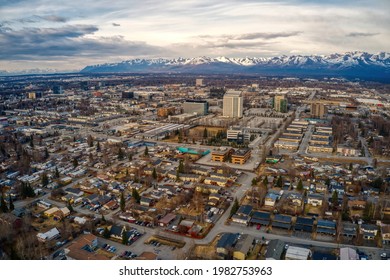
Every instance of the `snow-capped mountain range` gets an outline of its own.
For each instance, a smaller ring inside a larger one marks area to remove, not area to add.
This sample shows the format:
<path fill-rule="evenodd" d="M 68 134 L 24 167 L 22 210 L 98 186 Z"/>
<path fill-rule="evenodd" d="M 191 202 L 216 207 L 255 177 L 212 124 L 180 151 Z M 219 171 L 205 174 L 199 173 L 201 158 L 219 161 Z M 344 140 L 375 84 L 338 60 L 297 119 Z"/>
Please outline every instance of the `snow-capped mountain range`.
<path fill-rule="evenodd" d="M 267 58 L 255 57 L 236 58 L 222 57 L 211 58 L 204 56 L 192 58 L 162 59 L 164 58 L 152 59 L 136 59 L 128 60 L 117 63 L 108 63 L 88 66 L 80 71 L 84 73 L 106 73 L 110 72 L 151 73 L 171 72 L 180 73 L 251 73 L 278 75 L 290 74 L 305 75 L 342 75 L 359 77 L 379 75 L 384 78 L 386 77 L 390 79 L 390 53 L 384 52 L 375 54 L 371 54 L 364 52 L 348 52 L 343 54 L 319 55 L 313 55 L 305 56 L 299 55 L 271 57 Z"/>

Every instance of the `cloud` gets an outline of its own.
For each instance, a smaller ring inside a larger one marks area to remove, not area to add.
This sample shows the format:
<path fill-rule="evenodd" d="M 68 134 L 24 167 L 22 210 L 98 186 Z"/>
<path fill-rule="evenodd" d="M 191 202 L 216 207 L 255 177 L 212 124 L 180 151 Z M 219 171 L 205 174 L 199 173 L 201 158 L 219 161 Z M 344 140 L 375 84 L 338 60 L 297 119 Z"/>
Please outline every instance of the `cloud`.
<path fill-rule="evenodd" d="M 268 40 L 272 39 L 290 37 L 299 35 L 303 32 L 295 31 L 293 32 L 285 32 L 265 33 L 249 33 L 238 35 L 232 36 L 231 38 L 235 40 L 250 40 L 261 39 Z"/>
<path fill-rule="evenodd" d="M 352 32 L 348 34 L 345 36 L 350 37 L 369 37 L 378 35 L 381 33 L 372 33 L 366 32 L 368 33 L 360 32 Z"/>
<path fill-rule="evenodd" d="M 149 55 L 163 52 L 163 48 L 153 46 L 141 41 L 130 41 L 121 36 L 101 37 L 103 36 L 94 37 L 94 33 L 100 29 L 93 25 L 68 25 L 58 28 L 25 28 L 18 30 L 12 29 L 8 31 L 0 29 L 0 45 L 8 46 L 0 54 L 0 60 L 41 59 L 57 57 L 67 58 L 76 56 L 81 57 L 116 56 L 128 56 Z"/>
<path fill-rule="evenodd" d="M 118 23 L 112 23 L 112 26 L 117 27 L 122 26 Z"/>
<path fill-rule="evenodd" d="M 44 20 L 51 22 L 56 22 L 63 23 L 67 22 L 67 18 L 55 15 L 49 15 L 45 16 L 38 16 Z"/>
<path fill-rule="evenodd" d="M 256 40 L 260 39 L 265 40 L 269 40 L 279 38 L 283 38 L 297 36 L 304 32 L 296 31 L 292 31 L 294 32 L 267 32 L 249 33 L 230 35 L 226 34 L 220 35 L 205 35 L 205 34 L 197 36 L 196 37 L 201 39 L 212 40 L 221 40 L 225 41 L 238 40 Z"/>

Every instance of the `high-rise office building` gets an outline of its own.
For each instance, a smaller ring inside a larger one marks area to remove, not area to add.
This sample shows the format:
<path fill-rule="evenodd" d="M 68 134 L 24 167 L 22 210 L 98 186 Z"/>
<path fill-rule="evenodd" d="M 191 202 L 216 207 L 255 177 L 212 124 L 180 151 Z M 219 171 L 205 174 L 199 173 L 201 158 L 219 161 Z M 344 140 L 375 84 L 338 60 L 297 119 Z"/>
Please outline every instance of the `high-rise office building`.
<path fill-rule="evenodd" d="M 285 96 L 281 95 L 278 95 L 274 97 L 274 109 L 278 112 L 286 113 L 287 111 L 287 104 L 288 106 L 287 98 Z"/>
<path fill-rule="evenodd" d="M 318 118 L 322 119 L 327 113 L 327 108 L 326 104 L 318 102 L 315 102 L 311 103 L 311 111 L 310 111 L 312 119 L 313 118 Z"/>
<path fill-rule="evenodd" d="M 63 90 L 62 86 L 58 85 L 54 85 L 52 91 L 53 89 L 53 94 L 63 94 Z"/>
<path fill-rule="evenodd" d="M 195 113 L 198 115 L 207 115 L 208 113 L 208 102 L 203 100 L 186 100 L 183 106 L 184 113 L 188 113 L 191 114 Z"/>
<path fill-rule="evenodd" d="M 243 99 L 242 95 L 240 91 L 229 91 L 224 95 L 223 100 L 223 116 L 233 118 L 242 118 L 243 114 Z"/>
<path fill-rule="evenodd" d="M 197 79 L 196 80 L 196 85 L 197 87 L 201 87 L 205 84 L 203 84 L 203 79 L 199 79 L 201 78 Z"/>
<path fill-rule="evenodd" d="M 134 92 L 126 91 L 124 92 L 122 92 L 121 98 L 124 99 L 130 99 L 134 98 Z"/>

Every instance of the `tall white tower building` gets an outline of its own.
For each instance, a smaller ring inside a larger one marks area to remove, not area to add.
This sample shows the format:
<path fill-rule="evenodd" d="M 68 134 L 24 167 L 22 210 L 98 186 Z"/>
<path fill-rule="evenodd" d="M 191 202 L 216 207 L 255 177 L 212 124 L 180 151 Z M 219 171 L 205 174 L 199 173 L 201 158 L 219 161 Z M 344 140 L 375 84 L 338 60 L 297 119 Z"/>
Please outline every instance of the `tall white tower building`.
<path fill-rule="evenodd" d="M 223 116 L 233 118 L 242 118 L 243 114 L 243 99 L 242 95 L 240 91 L 229 91 L 224 95 L 223 100 Z"/>

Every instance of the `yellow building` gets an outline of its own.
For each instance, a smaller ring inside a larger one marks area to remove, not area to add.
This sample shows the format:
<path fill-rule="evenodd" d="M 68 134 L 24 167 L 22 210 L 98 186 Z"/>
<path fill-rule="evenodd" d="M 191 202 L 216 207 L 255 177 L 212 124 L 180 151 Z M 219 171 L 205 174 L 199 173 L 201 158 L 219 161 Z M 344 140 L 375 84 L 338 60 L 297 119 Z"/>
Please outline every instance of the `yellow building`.
<path fill-rule="evenodd" d="M 242 150 L 237 150 L 234 152 L 233 153 L 231 157 L 231 163 L 235 164 L 239 164 L 241 165 L 245 164 L 248 159 L 250 158 L 251 154 L 251 150 L 249 149 L 240 149 Z"/>
<path fill-rule="evenodd" d="M 228 157 L 232 154 L 233 150 L 230 148 L 223 148 L 225 149 L 221 149 L 212 152 L 212 161 L 224 162 L 227 161 Z"/>

